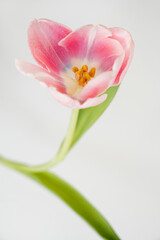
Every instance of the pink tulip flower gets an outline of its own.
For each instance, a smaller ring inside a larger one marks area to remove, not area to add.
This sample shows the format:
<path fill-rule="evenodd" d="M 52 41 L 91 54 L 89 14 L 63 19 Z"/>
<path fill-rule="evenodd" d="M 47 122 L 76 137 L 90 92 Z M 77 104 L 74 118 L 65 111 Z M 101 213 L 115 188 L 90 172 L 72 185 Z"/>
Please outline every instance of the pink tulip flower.
<path fill-rule="evenodd" d="M 28 30 L 28 39 L 30 48 L 33 56 L 39 65 L 35 65 L 21 60 L 16 60 L 16 66 L 21 72 L 38 80 L 49 88 L 54 98 L 62 104 L 73 109 L 80 109 L 95 106 L 103 102 L 107 96 L 105 92 L 109 87 L 120 84 L 128 68 L 132 58 L 134 49 L 134 44 L 130 34 L 125 30 L 121 28 L 107 28 L 102 25 L 95 26 L 91 25 L 84 26 L 74 31 L 64 25 L 45 19 L 41 19 L 32 21 Z"/>

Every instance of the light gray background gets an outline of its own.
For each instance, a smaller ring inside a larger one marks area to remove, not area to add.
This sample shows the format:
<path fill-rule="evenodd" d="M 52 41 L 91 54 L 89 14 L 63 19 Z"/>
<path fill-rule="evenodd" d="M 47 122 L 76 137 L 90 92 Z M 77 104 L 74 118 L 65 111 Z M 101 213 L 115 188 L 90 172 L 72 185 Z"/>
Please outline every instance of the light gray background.
<path fill-rule="evenodd" d="M 120 26 L 131 32 L 135 42 L 135 52 L 133 61 L 116 97 L 109 108 L 90 130 L 83 137 L 70 153 L 63 163 L 56 167 L 54 171 L 71 183 L 85 195 L 105 216 L 110 222 L 123 240 L 160 240 L 160 126 L 160 68 L 159 64 L 160 42 L 160 0 L 144 1 L 137 0 L 133 1 L 114 1 L 100 0 L 96 1 L 84 0 L 79 1 L 73 0 L 34 0 L 0 0 L 0 127 L 0 153 L 10 158 L 30 164 L 37 164 L 47 161 L 55 154 L 67 128 L 69 121 L 71 110 L 62 106 L 53 99 L 48 89 L 40 86 L 37 82 L 22 75 L 15 69 L 14 62 L 15 57 L 34 62 L 29 51 L 26 34 L 29 23 L 35 18 L 48 18 L 65 24 L 74 29 L 83 25 L 90 23 L 96 24 L 100 23 L 109 27 Z M 0 165 L 0 240 L 65 240 L 94 240 L 101 239 L 97 234 L 61 201 L 49 192 L 25 177 Z"/>

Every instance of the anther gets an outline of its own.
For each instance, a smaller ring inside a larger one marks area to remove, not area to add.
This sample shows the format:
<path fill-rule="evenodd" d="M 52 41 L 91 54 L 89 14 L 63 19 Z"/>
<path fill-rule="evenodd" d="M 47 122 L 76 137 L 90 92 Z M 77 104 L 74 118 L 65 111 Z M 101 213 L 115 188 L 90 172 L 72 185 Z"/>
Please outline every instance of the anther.
<path fill-rule="evenodd" d="M 91 68 L 91 69 L 88 73 L 88 67 L 87 65 L 83 65 L 81 69 L 80 68 L 80 71 L 78 67 L 73 67 L 72 70 L 75 74 L 75 77 L 79 85 L 83 87 L 95 76 L 96 69 L 95 67 Z"/>
<path fill-rule="evenodd" d="M 74 67 L 73 66 L 72 71 L 75 73 L 79 70 L 78 67 Z"/>
<path fill-rule="evenodd" d="M 85 86 L 85 78 L 82 77 L 79 81 L 79 85 L 83 87 Z"/>
<path fill-rule="evenodd" d="M 89 71 L 89 75 L 93 78 L 95 76 L 96 68 L 94 67 L 90 69 L 92 70 Z"/>
<path fill-rule="evenodd" d="M 91 78 L 91 76 L 86 72 L 82 74 L 84 75 L 82 76 L 86 79 L 85 80 L 89 81 Z"/>
<path fill-rule="evenodd" d="M 86 72 L 88 71 L 88 66 L 87 65 L 83 65 L 82 68 L 83 71 Z"/>

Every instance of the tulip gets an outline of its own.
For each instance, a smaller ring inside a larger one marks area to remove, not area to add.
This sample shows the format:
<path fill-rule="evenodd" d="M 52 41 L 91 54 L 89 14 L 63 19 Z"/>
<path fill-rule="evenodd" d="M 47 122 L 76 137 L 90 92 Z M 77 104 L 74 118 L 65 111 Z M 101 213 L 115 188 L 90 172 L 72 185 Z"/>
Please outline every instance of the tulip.
<path fill-rule="evenodd" d="M 125 30 L 121 28 L 107 28 L 102 25 L 86 25 L 74 31 L 64 25 L 45 19 L 41 19 L 32 21 L 28 30 L 28 41 L 31 52 L 38 65 L 36 65 L 20 60 L 16 59 L 16 65 L 19 71 L 38 80 L 45 86 L 49 87 L 54 98 L 62 104 L 73 109 L 81 109 L 95 106 L 103 102 L 107 97 L 106 91 L 109 87 L 120 84 L 128 68 L 132 58 L 134 49 L 134 44 L 130 34 Z"/>

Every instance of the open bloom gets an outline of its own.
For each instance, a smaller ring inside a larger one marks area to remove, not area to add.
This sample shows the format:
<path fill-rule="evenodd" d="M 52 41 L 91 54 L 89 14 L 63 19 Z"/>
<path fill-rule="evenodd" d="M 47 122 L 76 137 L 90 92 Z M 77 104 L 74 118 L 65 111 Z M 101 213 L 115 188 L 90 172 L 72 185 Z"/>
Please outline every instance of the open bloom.
<path fill-rule="evenodd" d="M 16 60 L 16 66 L 21 72 L 38 80 L 42 83 L 49 87 L 55 99 L 64 105 L 69 107 L 78 109 L 90 107 L 100 104 L 105 100 L 107 96 L 104 92 L 110 87 L 120 83 L 126 72 L 131 61 L 134 49 L 134 43 L 129 33 L 123 29 L 119 28 L 107 28 L 101 25 L 96 26 L 88 25 L 82 27 L 75 31 L 65 26 L 49 20 L 43 19 L 35 20 L 30 24 L 28 31 L 28 39 L 30 48 L 33 56 L 37 62 L 39 66 L 20 60 Z"/>

